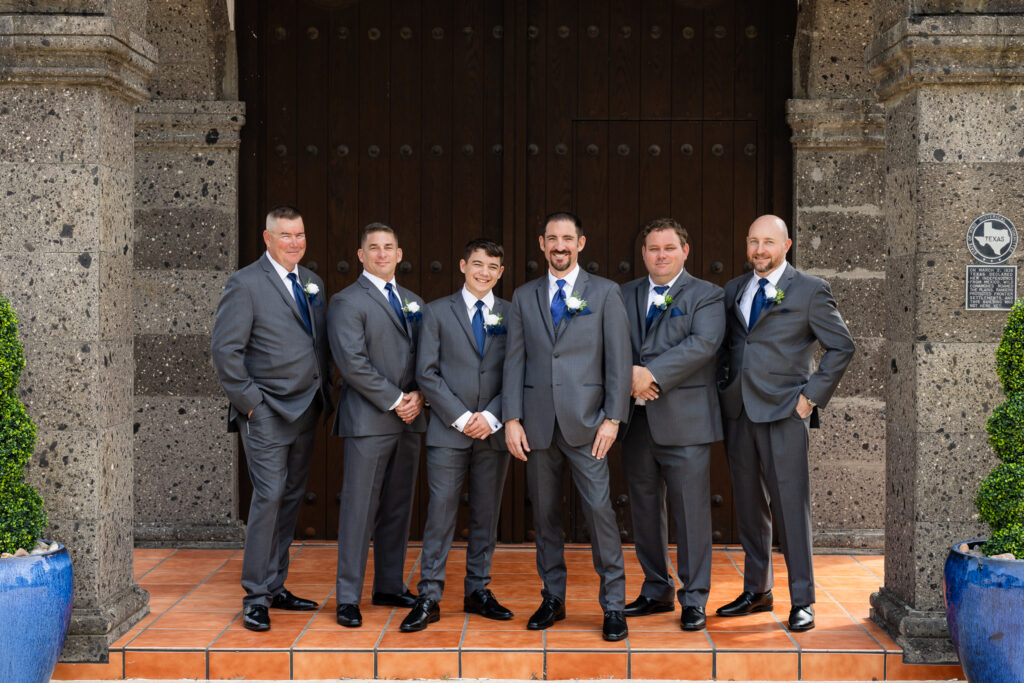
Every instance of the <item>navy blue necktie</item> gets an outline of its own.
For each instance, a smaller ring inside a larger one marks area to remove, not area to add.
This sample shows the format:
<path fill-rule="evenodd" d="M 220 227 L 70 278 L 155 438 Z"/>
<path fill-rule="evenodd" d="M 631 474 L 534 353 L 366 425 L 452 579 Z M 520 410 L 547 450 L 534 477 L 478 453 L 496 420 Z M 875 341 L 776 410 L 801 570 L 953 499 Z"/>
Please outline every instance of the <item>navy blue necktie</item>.
<path fill-rule="evenodd" d="M 563 288 L 566 282 L 563 278 L 556 281 L 558 289 L 553 298 L 551 304 L 551 312 L 553 325 L 557 328 L 567 311 L 566 302 L 566 296 Z"/>
<path fill-rule="evenodd" d="M 402 324 L 403 330 L 408 331 L 406 326 L 405 317 L 400 303 L 394 291 L 393 285 L 389 282 L 385 284 L 385 289 L 387 290 L 389 303 Z"/>
<path fill-rule="evenodd" d="M 297 277 L 294 273 L 288 273 L 287 277 L 291 282 L 291 286 L 294 299 L 295 299 L 302 319 L 308 332 L 312 335 L 312 328 L 309 309 L 305 294 L 298 282 Z"/>
<path fill-rule="evenodd" d="M 759 285 L 753 299 L 749 316 L 748 331 L 753 328 L 754 325 L 763 311 L 767 304 L 767 300 L 765 288 L 769 281 L 765 278 L 761 278 L 757 281 Z"/>
<path fill-rule="evenodd" d="M 645 332 L 649 330 L 654 321 L 661 309 L 657 307 L 653 301 L 652 302 L 646 315 L 645 328 Z M 663 286 L 656 286 L 653 288 L 656 294 L 660 295 L 664 295 L 669 288 L 668 284 Z"/>
<path fill-rule="evenodd" d="M 484 352 L 485 338 L 485 333 L 483 316 L 482 312 L 483 302 L 479 300 L 476 303 L 476 311 L 472 319 L 472 326 L 478 349 L 480 355 L 483 356 Z"/>

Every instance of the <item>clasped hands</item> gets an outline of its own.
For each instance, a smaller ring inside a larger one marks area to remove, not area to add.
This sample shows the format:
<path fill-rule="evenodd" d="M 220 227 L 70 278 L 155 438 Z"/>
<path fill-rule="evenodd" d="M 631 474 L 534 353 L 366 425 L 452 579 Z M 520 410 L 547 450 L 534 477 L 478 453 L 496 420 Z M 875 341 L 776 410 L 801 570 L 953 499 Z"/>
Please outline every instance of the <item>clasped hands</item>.
<path fill-rule="evenodd" d="M 531 451 L 524 429 L 519 420 L 510 420 L 505 423 L 505 434 L 506 444 L 511 454 L 516 458 L 525 462 L 527 458 L 526 454 Z M 598 428 L 591 452 L 592 456 L 599 460 L 604 458 L 613 444 L 618 432 L 618 426 L 609 419 L 604 419 Z"/>
<path fill-rule="evenodd" d="M 424 399 L 422 394 L 418 390 L 402 394 L 399 404 L 395 407 L 395 411 L 399 418 L 407 424 L 411 424 L 422 411 L 424 406 Z"/>

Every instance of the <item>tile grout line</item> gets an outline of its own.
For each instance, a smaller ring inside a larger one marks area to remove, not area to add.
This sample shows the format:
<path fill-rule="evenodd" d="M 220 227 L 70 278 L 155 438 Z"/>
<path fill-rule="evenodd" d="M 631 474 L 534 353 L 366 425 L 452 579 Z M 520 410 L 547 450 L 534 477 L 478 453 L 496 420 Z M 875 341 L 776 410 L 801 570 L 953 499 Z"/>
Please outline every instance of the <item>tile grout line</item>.
<path fill-rule="evenodd" d="M 153 571 L 173 556 L 179 552 L 180 548 L 174 548 L 170 553 L 137 577 L 133 577 L 133 582 L 138 585 L 141 579 Z M 122 654 L 122 672 L 121 679 L 124 680 L 126 676 L 126 659 L 125 652 L 128 646 L 144 632 L 150 627 L 148 625 L 139 630 L 138 634 L 132 638 L 122 646 L 121 650 Z M 159 616 L 152 621 L 157 621 Z M 162 611 L 160 616 L 164 615 Z"/>

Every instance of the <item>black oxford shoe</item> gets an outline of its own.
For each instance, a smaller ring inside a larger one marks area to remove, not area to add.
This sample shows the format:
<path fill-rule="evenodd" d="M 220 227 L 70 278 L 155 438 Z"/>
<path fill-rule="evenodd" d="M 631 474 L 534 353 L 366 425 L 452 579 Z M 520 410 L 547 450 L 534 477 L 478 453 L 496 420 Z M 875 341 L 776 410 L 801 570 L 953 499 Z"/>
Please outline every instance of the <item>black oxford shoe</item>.
<path fill-rule="evenodd" d="M 528 630 L 543 630 L 548 628 L 554 624 L 554 622 L 565 619 L 565 610 L 564 603 L 559 599 L 552 597 L 546 597 L 536 611 L 530 618 L 527 625 Z"/>
<path fill-rule="evenodd" d="M 625 638 L 628 634 L 628 629 L 625 617 L 622 611 L 609 611 L 604 613 L 603 628 L 603 638 L 607 641 L 619 641 Z"/>
<path fill-rule="evenodd" d="M 680 622 L 680 628 L 685 631 L 698 631 L 704 629 L 706 624 L 705 609 L 700 606 L 685 606 L 682 610 Z"/>
<path fill-rule="evenodd" d="M 804 606 L 792 606 L 789 617 L 789 630 L 795 632 L 801 632 L 810 630 L 814 628 L 814 613 L 812 604 Z"/>
<path fill-rule="evenodd" d="M 267 607 L 262 605 L 249 605 L 245 607 L 243 615 L 243 625 L 246 629 L 254 631 L 266 631 L 270 629 L 270 620 Z"/>
<path fill-rule="evenodd" d="M 281 592 L 273 597 L 270 608 L 295 611 L 309 611 L 314 610 L 318 607 L 318 603 L 307 599 L 300 598 L 292 594 L 285 588 Z"/>
<path fill-rule="evenodd" d="M 498 620 L 508 620 L 513 618 L 514 614 L 498 602 L 490 590 L 481 588 L 464 598 L 464 612 L 477 614 L 489 619 Z"/>
<path fill-rule="evenodd" d="M 371 595 L 371 605 L 382 606 L 403 607 L 410 608 L 414 606 L 416 602 L 417 596 L 407 589 L 404 593 L 398 594 L 375 592 Z"/>
<path fill-rule="evenodd" d="M 358 627 L 362 625 L 362 619 L 360 611 L 357 605 L 351 604 L 342 604 L 337 607 L 336 617 L 338 624 L 350 628 Z"/>
<path fill-rule="evenodd" d="M 425 630 L 428 624 L 439 621 L 440 617 L 439 607 L 437 601 L 420 595 L 416 600 L 415 604 L 409 613 L 401 623 L 400 628 L 401 632 L 413 632 Z"/>
<path fill-rule="evenodd" d="M 770 611 L 773 609 L 773 597 L 771 591 L 760 593 L 754 593 L 747 591 L 743 591 L 737 599 L 717 609 L 717 615 L 726 617 L 742 616 L 757 612 Z"/>
<path fill-rule="evenodd" d="M 637 599 L 625 606 L 623 612 L 626 617 L 633 617 L 644 616 L 657 613 L 674 611 L 674 603 L 665 601 L 655 600 L 641 594 Z"/>

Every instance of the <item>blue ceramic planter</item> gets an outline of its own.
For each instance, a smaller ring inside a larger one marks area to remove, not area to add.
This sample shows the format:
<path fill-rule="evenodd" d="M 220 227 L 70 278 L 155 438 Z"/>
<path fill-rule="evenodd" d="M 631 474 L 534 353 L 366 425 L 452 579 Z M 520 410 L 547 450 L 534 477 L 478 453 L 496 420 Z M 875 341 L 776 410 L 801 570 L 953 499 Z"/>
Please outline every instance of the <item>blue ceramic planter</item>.
<path fill-rule="evenodd" d="M 41 555 L 2 559 L 0 563 L 0 681 L 7 683 L 45 683 L 49 681 L 64 644 L 71 613 L 73 584 L 71 560 L 66 549 L 62 546 L 57 550 Z"/>
<path fill-rule="evenodd" d="M 973 556 L 960 552 L 953 546 L 944 566 L 944 597 L 949 631 L 965 675 L 973 683 L 1018 683 L 1024 680 L 1024 560 L 1003 560 Z M 967 541 L 972 546 L 982 541 Z"/>

